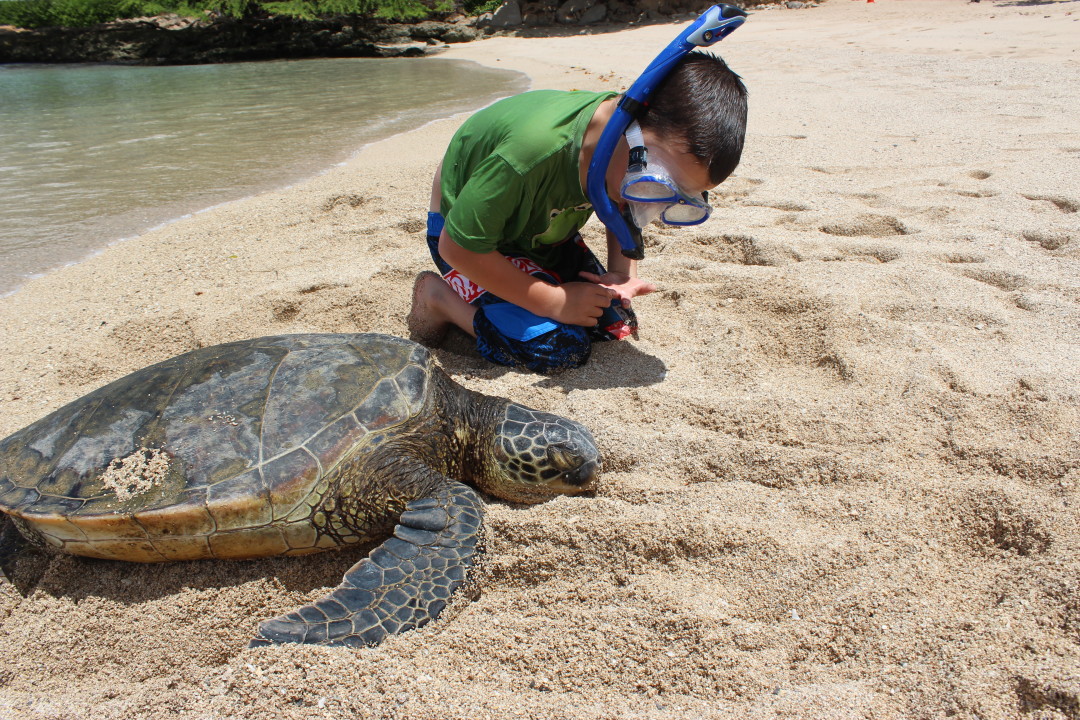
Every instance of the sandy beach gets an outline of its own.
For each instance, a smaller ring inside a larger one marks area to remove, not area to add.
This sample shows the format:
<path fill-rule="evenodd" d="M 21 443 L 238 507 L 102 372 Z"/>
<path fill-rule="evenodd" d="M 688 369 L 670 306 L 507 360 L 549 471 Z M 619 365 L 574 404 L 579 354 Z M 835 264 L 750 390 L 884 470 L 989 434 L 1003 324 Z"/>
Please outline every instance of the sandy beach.
<path fill-rule="evenodd" d="M 435 353 L 443 368 L 468 387 L 575 418 L 593 431 L 605 456 L 604 480 L 595 497 L 563 498 L 533 507 L 489 504 L 491 539 L 479 596 L 425 628 L 363 650 L 290 646 L 246 650 L 258 622 L 323 595 L 358 557 L 348 552 L 285 560 L 137 565 L 38 554 L 20 561 L 14 584 L 0 582 L 0 718 L 24 719 L 399 718 L 407 719 L 930 718 L 1077 720 L 1080 707 L 1080 1 L 831 0 L 817 9 L 763 9 L 717 48 L 750 88 L 750 124 L 742 166 L 715 194 L 713 218 L 695 229 L 649 228 L 642 273 L 661 289 L 635 303 L 642 327 L 638 338 L 597 347 L 587 367 L 548 377 L 488 366 L 458 336 Z M 429 267 L 423 225 L 432 173 L 461 116 L 365 147 L 352 162 L 293 187 L 252 197 L 175 222 L 33 281 L 0 302 L 0 438 L 127 372 L 191 349 L 252 336 L 300 332 L 380 332 L 404 336 L 412 278 Z M 624 89 L 687 19 L 676 23 L 560 37 L 491 39 L 452 47 L 443 55 L 526 73 L 536 88 Z M 584 235 L 600 248 L 603 229 L 593 220 Z"/>

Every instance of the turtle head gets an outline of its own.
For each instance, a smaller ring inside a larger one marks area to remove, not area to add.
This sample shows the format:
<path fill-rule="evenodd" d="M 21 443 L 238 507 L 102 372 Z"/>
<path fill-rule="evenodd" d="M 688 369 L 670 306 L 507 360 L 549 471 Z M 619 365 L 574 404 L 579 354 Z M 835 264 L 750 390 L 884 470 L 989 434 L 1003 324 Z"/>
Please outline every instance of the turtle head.
<path fill-rule="evenodd" d="M 599 474 L 601 458 L 590 432 L 580 424 L 556 415 L 531 409 L 514 403 L 508 403 L 503 413 L 496 420 L 491 451 L 485 454 L 483 477 L 476 479 L 481 489 L 503 499 L 520 502 L 539 502 L 561 494 L 578 494 L 592 489 Z"/>

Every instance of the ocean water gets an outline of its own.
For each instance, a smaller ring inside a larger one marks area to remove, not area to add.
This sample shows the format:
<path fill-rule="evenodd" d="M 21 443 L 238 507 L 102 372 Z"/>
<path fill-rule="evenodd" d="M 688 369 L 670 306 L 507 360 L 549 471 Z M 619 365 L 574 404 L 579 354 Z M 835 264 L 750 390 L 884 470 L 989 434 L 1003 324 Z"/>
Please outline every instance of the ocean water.
<path fill-rule="evenodd" d="M 140 67 L 97 65 L 0 65 L 0 295 L 12 292 L 28 277 L 83 258 L 113 242 L 188 213 L 301 180 L 349 158 L 365 144 L 421 126 L 434 119 L 481 107 L 497 98 L 526 89 L 526 79 L 520 75 L 452 60 L 423 59 L 329 59 L 168 67 Z"/>

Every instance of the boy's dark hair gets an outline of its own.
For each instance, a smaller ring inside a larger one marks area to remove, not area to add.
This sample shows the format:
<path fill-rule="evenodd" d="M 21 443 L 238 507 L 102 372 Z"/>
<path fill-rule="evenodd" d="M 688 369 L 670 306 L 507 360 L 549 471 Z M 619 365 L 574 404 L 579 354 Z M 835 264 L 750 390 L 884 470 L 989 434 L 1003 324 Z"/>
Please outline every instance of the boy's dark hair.
<path fill-rule="evenodd" d="M 736 168 L 740 160 L 743 147 L 747 117 L 747 91 L 739 76 L 730 69 L 722 59 L 710 53 L 692 52 L 685 56 L 659 84 L 648 102 L 648 109 L 639 120 L 640 126 L 666 138 L 683 140 L 687 143 L 689 152 L 707 165 L 711 181 L 716 184 L 723 182 Z"/>

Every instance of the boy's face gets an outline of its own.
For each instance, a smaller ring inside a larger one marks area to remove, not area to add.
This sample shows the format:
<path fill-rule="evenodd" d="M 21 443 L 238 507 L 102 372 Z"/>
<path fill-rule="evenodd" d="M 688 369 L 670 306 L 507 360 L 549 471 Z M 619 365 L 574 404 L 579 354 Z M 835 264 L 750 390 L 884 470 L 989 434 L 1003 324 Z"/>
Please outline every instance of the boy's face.
<path fill-rule="evenodd" d="M 706 193 L 716 185 L 710 178 L 707 165 L 687 151 L 687 142 L 680 140 L 667 140 L 662 136 L 643 129 L 633 122 L 626 135 L 627 153 L 630 145 L 643 144 L 647 152 L 647 160 L 643 164 L 640 157 L 635 156 L 621 180 L 619 187 L 620 208 L 630 208 L 634 224 L 641 228 L 658 219 L 667 224 L 676 226 L 695 225 L 705 221 L 711 212 Z"/>
<path fill-rule="evenodd" d="M 717 186 L 710 179 L 707 166 L 697 158 L 686 151 L 685 141 L 679 140 L 668 140 L 652 134 L 649 130 L 643 130 L 643 136 L 648 153 L 649 165 L 655 163 L 665 168 L 678 186 L 688 195 L 694 196 L 713 189 Z"/>

